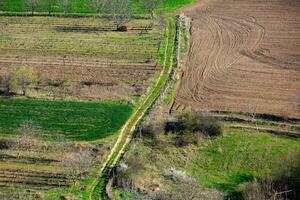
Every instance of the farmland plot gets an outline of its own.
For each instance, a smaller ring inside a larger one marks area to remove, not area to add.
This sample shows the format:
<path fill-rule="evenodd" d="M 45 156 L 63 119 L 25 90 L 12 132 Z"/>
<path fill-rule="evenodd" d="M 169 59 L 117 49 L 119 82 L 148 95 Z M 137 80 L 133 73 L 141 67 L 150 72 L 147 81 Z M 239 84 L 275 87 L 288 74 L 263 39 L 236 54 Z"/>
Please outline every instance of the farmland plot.
<path fill-rule="evenodd" d="M 160 56 L 160 31 L 154 28 L 151 20 L 134 20 L 128 24 L 128 32 L 116 32 L 113 24 L 103 19 L 95 18 L 58 18 L 54 17 L 50 18 L 44 17 L 0 17 L 0 75 L 8 72 L 14 67 L 21 65 L 29 65 L 34 67 L 38 74 L 39 80 L 39 84 L 29 92 L 30 96 L 44 97 L 55 96 L 102 99 L 123 99 L 135 95 L 140 96 L 146 91 L 149 84 L 149 80 L 155 76 L 161 70 L 161 66 L 154 60 Z"/>
<path fill-rule="evenodd" d="M 224 110 L 250 112 L 264 113 L 295 117 L 299 118 L 300 114 L 296 104 L 296 100 L 300 93 L 300 20 L 300 3 L 296 0 L 253 1 L 241 0 L 237 1 L 231 0 L 212 1 L 206 0 L 186 8 L 185 13 L 193 18 L 191 33 L 191 49 L 183 80 L 177 94 L 173 109 L 180 110 L 190 107 L 202 110 Z"/>
<path fill-rule="evenodd" d="M 42 137 L 48 139 L 56 138 L 57 136 L 62 135 L 68 140 L 73 141 L 93 141 L 99 139 L 101 139 L 116 133 L 126 121 L 132 112 L 132 107 L 126 104 L 111 103 L 89 102 L 65 101 L 31 100 L 33 99 L 6 99 L 0 98 L 0 137 L 13 137 L 17 135 L 17 130 L 23 122 L 29 120 L 43 129 Z"/>

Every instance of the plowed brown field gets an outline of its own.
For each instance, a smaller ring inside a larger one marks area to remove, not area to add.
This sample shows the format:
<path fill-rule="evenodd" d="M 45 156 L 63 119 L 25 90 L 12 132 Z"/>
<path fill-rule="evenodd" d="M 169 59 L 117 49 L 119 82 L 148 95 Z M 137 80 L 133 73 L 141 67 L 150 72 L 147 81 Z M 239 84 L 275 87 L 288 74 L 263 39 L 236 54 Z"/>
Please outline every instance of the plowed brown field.
<path fill-rule="evenodd" d="M 190 108 L 201 110 L 223 110 L 265 113 L 295 117 L 300 117 L 300 114 L 296 107 L 296 98 L 300 93 L 300 0 L 203 0 L 186 8 L 182 11 L 192 18 L 191 39 L 191 47 L 182 82 L 177 92 L 173 109 L 180 110 Z"/>

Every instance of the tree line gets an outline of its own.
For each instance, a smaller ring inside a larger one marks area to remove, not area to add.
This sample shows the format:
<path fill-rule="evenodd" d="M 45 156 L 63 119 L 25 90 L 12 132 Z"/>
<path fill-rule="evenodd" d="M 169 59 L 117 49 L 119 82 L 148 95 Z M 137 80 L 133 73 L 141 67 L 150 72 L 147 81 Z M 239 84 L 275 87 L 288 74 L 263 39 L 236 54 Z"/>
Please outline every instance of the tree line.
<path fill-rule="evenodd" d="M 88 0 L 86 5 L 94 10 L 98 14 L 106 17 L 115 24 L 118 31 L 126 31 L 127 29 L 125 26 L 126 23 L 129 22 L 136 10 L 134 6 L 133 0 Z M 32 17 L 38 8 L 42 8 L 46 10 L 50 16 L 55 8 L 59 8 L 66 15 L 71 12 L 74 2 L 73 0 L 25 0 L 25 4 L 28 9 L 31 13 Z M 162 6 L 161 0 L 140 0 L 139 2 L 144 8 L 153 19 L 155 15 L 155 11 Z M 6 5 L 4 3 L 10 0 L 2 0 L 0 6 Z"/>
<path fill-rule="evenodd" d="M 34 14 L 38 8 L 42 8 L 46 10 L 47 11 L 49 15 L 53 12 L 54 8 L 57 7 L 61 10 L 66 14 L 70 12 L 73 6 L 74 2 L 74 0 L 24 0 L 25 5 L 28 7 L 28 12 L 29 10 L 33 16 Z M 102 14 L 107 14 L 107 10 L 108 12 L 113 14 L 112 12 L 119 10 L 120 11 L 129 10 L 129 6 L 133 13 L 134 11 L 135 10 L 131 7 L 135 4 L 133 4 L 132 0 L 89 0 L 86 6 L 87 6 L 95 10 L 95 12 L 99 14 L 104 13 Z M 139 2 L 149 14 L 154 15 L 154 11 L 162 6 L 162 1 L 160 0 L 139 0 Z M 8 0 L 0 0 L 0 6 L 4 6 L 7 1 L 10 1 Z M 121 11 L 120 14 L 122 14 Z"/>

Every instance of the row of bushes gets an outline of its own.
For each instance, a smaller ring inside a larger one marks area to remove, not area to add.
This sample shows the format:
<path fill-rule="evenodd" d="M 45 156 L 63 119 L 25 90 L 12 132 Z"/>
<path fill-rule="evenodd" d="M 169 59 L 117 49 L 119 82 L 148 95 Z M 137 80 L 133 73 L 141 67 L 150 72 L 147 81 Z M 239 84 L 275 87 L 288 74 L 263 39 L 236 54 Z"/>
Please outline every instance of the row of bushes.
<path fill-rule="evenodd" d="M 154 139 L 161 133 L 166 133 L 166 134 L 170 133 L 174 135 L 175 141 L 178 146 L 182 146 L 189 143 L 197 143 L 198 139 L 204 137 L 213 137 L 218 136 L 223 134 L 222 126 L 216 118 L 210 115 L 199 112 L 189 112 L 187 113 L 181 114 L 169 119 L 165 120 L 155 120 L 144 122 L 136 132 L 136 137 L 141 136 Z"/>

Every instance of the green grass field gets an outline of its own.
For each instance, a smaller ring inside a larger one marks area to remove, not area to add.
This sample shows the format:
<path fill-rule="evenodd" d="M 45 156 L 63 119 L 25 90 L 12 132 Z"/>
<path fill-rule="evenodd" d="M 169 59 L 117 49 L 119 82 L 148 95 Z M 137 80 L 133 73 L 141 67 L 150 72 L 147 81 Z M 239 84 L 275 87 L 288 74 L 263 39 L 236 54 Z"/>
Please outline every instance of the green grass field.
<path fill-rule="evenodd" d="M 0 9 L 1 11 L 18 12 L 26 12 L 31 10 L 26 5 L 25 0 L 4 0 L 4 4 Z M 95 10 L 89 6 L 89 0 L 71 0 L 71 5 L 70 13 L 95 13 Z M 162 5 L 160 9 L 159 10 L 163 12 L 171 12 L 187 4 L 192 2 L 194 0 L 160 0 L 162 1 Z M 147 13 L 145 9 L 142 5 L 139 0 L 133 0 L 132 7 L 138 13 L 142 13 L 140 14 Z M 40 5 L 37 9 L 38 12 L 46 12 L 47 10 L 43 5 L 45 1 L 46 0 L 41 0 Z M 53 9 L 54 12 L 62 12 L 62 11 L 58 5 L 55 5 Z"/>
<path fill-rule="evenodd" d="M 250 181 L 254 178 L 263 178 L 271 175 L 280 165 L 280 160 L 286 157 L 289 151 L 292 151 L 300 148 L 300 140 L 274 136 L 269 134 L 256 132 L 250 132 L 243 130 L 236 130 L 232 129 L 223 137 L 212 140 L 204 146 L 200 146 L 196 156 L 196 159 L 191 162 L 188 168 L 189 173 L 198 179 L 204 186 L 215 188 L 228 194 L 235 192 L 238 188 L 238 185 L 244 182 Z"/>
<path fill-rule="evenodd" d="M 67 101 L 53 101 L 41 100 L 0 98 L 0 135 L 5 136 L 10 136 L 16 134 L 17 129 L 23 121 L 30 120 L 35 124 L 42 128 L 46 137 L 53 137 L 59 134 L 64 135 L 67 139 L 77 141 L 90 141 L 106 137 L 118 131 L 129 117 L 132 111 L 132 107 L 126 104 L 110 103 L 89 102 Z"/>

